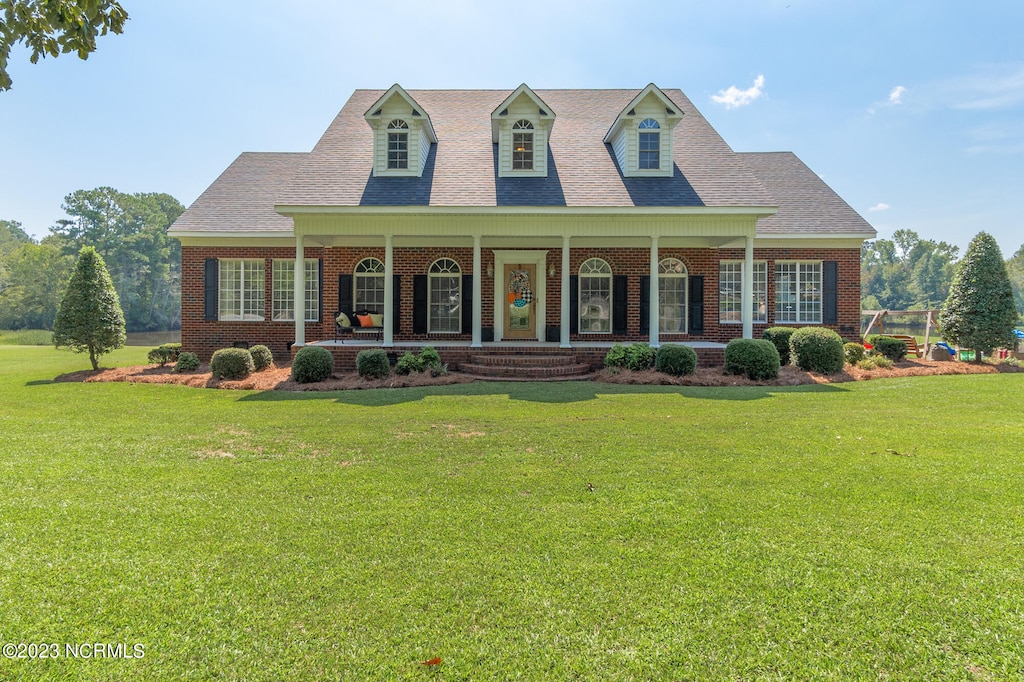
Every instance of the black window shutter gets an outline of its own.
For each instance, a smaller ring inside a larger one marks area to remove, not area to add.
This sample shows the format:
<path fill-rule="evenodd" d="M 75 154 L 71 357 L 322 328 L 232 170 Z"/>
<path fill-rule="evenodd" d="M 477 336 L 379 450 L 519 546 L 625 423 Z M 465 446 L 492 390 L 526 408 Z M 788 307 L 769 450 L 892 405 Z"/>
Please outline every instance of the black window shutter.
<path fill-rule="evenodd" d="M 825 261 L 822 263 L 823 283 L 823 324 L 838 324 L 838 261 Z"/>
<path fill-rule="evenodd" d="M 427 275 L 413 275 L 413 332 L 417 334 L 423 334 L 427 333 L 428 308 L 427 281 Z"/>
<path fill-rule="evenodd" d="M 317 321 L 320 321 L 324 319 L 323 310 L 323 260 L 318 258 L 318 279 L 317 283 L 318 293 L 318 312 Z"/>
<path fill-rule="evenodd" d="M 619 335 L 623 335 L 627 333 L 628 289 L 628 277 L 625 275 L 613 275 L 612 299 L 613 303 L 612 316 L 612 328 L 613 334 Z"/>
<path fill-rule="evenodd" d="M 579 331 L 579 290 L 578 276 L 572 274 L 569 278 L 570 299 L 569 303 L 570 325 L 570 334 L 577 334 Z"/>
<path fill-rule="evenodd" d="M 643 334 L 649 334 L 650 330 L 649 322 L 650 318 L 650 275 L 642 275 L 640 278 L 640 332 Z"/>
<path fill-rule="evenodd" d="M 338 297 L 338 304 L 339 312 L 353 312 L 353 276 L 349 274 L 339 274 Z"/>
<path fill-rule="evenodd" d="M 218 294 L 218 277 L 219 273 L 218 264 L 218 260 L 213 258 L 207 258 L 204 264 L 204 320 L 209 321 L 214 321 L 218 320 L 218 309 L 219 305 Z"/>
<path fill-rule="evenodd" d="M 393 334 L 399 334 L 401 326 L 401 307 L 400 303 L 401 281 L 401 275 L 393 275 L 393 294 L 392 309 L 391 313 L 392 317 L 392 330 Z"/>
<path fill-rule="evenodd" d="M 462 292 L 461 293 L 461 329 L 462 333 L 471 333 L 472 329 L 473 311 L 473 275 L 463 275 L 461 281 Z"/>
<path fill-rule="evenodd" d="M 689 334 L 703 334 L 704 330 L 704 276 L 689 276 Z"/>

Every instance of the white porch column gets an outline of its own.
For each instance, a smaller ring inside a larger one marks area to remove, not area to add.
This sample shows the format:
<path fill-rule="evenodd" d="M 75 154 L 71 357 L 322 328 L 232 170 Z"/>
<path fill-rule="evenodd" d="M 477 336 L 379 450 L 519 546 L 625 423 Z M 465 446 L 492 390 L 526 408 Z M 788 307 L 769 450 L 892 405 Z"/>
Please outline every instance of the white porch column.
<path fill-rule="evenodd" d="M 384 312 L 383 346 L 388 347 L 393 347 L 393 331 L 394 327 L 393 312 L 394 291 L 393 288 L 393 236 L 389 234 L 385 236 L 385 257 L 384 288 Z"/>
<path fill-rule="evenodd" d="M 659 261 L 658 236 L 651 236 L 650 256 L 649 299 L 649 332 L 650 338 L 649 342 L 652 347 L 659 347 L 659 315 L 660 311 L 659 300 Z"/>
<path fill-rule="evenodd" d="M 570 275 L 569 271 L 570 267 L 570 237 L 566 234 L 563 238 L 561 258 L 561 293 L 560 316 L 560 348 L 570 348 L 570 292 L 569 279 Z"/>
<path fill-rule="evenodd" d="M 303 235 L 296 233 L 296 254 L 294 266 L 294 301 L 295 336 L 294 343 L 300 346 L 305 344 L 304 326 L 305 322 L 305 280 Z"/>
<path fill-rule="evenodd" d="M 482 347 L 482 269 L 481 246 L 481 236 L 478 234 L 473 236 L 473 265 L 472 296 L 473 300 L 472 323 L 472 334 L 471 347 L 478 348 Z"/>
<path fill-rule="evenodd" d="M 753 236 L 746 236 L 745 241 L 745 255 L 743 264 L 741 294 L 742 302 L 741 312 L 742 330 L 743 338 L 748 339 L 753 338 L 752 308 L 753 304 Z"/>

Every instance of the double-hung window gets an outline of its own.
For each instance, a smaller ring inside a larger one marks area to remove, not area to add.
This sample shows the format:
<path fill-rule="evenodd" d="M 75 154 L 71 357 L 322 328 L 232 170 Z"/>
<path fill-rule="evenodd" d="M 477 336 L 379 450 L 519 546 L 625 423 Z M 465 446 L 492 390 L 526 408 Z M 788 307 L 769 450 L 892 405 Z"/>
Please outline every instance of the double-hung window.
<path fill-rule="evenodd" d="M 742 323 L 742 301 L 743 261 L 721 261 L 719 269 L 719 319 L 722 324 Z M 767 266 L 765 261 L 754 261 L 753 266 L 752 311 L 752 322 L 763 323 L 767 322 L 766 298 L 767 294 Z"/>
<path fill-rule="evenodd" d="M 222 321 L 264 321 L 264 261 L 260 259 L 220 259 L 219 264 L 218 319 Z"/>
<path fill-rule="evenodd" d="M 599 258 L 591 258 L 582 263 L 579 270 L 579 332 L 584 333 L 612 333 L 612 270 L 607 262 Z"/>
<path fill-rule="evenodd" d="M 780 323 L 820 324 L 822 320 L 822 261 L 777 261 L 775 265 L 775 322 Z"/>
<path fill-rule="evenodd" d="M 409 126 L 405 121 L 397 119 L 390 122 L 387 127 L 387 169 L 408 169 L 409 159 Z"/>
<path fill-rule="evenodd" d="M 534 125 L 528 120 L 519 120 L 513 125 L 512 140 L 512 170 L 534 170 Z"/>
<path fill-rule="evenodd" d="M 461 329 L 461 268 L 453 259 L 441 258 L 434 262 L 429 269 L 428 276 L 429 323 L 428 331 L 431 333 L 459 333 Z"/>
<path fill-rule="evenodd" d="M 658 278 L 659 298 L 658 302 L 659 312 L 659 331 L 663 333 L 687 333 L 687 278 L 688 272 L 684 263 L 679 258 L 667 258 L 660 261 Z"/>
<path fill-rule="evenodd" d="M 355 270 L 353 294 L 354 294 L 353 309 L 358 311 L 367 310 L 380 313 L 384 313 L 384 277 L 385 267 L 383 262 L 376 258 L 363 258 L 356 266 Z"/>
<path fill-rule="evenodd" d="M 643 119 L 638 126 L 638 169 L 643 170 L 660 170 L 660 125 L 653 119 Z"/>
<path fill-rule="evenodd" d="M 294 321 L 294 260 L 275 259 L 273 263 L 272 298 L 272 320 L 277 321 Z M 319 320 L 319 263 L 317 259 L 304 259 L 304 300 L 305 314 L 304 321 L 315 322 Z"/>

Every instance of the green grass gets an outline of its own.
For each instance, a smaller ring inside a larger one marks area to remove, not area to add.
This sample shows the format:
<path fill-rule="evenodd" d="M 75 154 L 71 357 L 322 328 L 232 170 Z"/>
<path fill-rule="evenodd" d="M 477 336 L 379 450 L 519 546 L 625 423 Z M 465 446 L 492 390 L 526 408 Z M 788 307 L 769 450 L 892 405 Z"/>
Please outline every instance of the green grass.
<path fill-rule="evenodd" d="M 474 383 L 441 388 L 298 394 L 197 390 L 173 386 L 50 383 L 56 374 L 88 367 L 84 357 L 42 348 L 2 347 L 0 365 L 0 641 L 142 643 L 146 656 L 133 660 L 0 660 L 0 679 L 674 679 L 929 679 L 1017 679 L 1024 676 L 1024 420 L 1021 375 L 934 377 L 793 388 L 698 388 Z M 107 365 L 142 363 L 146 348 L 127 348 L 104 358 Z M 444 662 L 432 671 L 417 663 L 435 655 Z"/>
<path fill-rule="evenodd" d="M 0 329 L 0 345 L 48 346 L 52 345 L 52 331 L 44 330 L 4 330 Z"/>

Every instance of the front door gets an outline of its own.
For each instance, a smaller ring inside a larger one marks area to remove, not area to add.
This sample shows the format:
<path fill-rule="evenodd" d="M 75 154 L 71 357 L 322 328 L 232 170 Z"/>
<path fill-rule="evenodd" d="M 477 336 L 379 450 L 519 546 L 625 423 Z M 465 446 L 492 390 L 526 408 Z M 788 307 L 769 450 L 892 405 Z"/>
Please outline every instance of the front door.
<path fill-rule="evenodd" d="M 504 317 L 504 325 L 503 338 L 520 339 L 536 339 L 536 303 L 534 299 L 534 293 L 536 282 L 536 264 L 504 264 L 505 298 L 506 313 Z"/>

